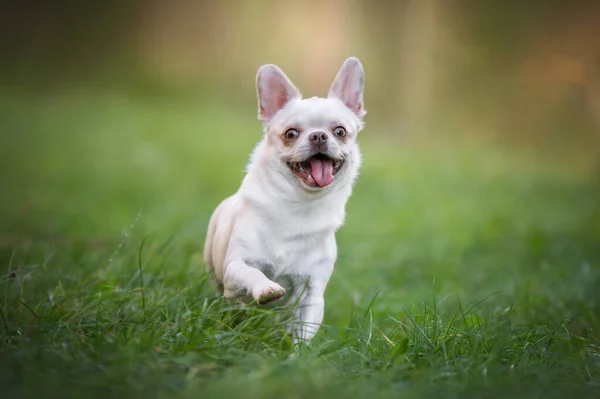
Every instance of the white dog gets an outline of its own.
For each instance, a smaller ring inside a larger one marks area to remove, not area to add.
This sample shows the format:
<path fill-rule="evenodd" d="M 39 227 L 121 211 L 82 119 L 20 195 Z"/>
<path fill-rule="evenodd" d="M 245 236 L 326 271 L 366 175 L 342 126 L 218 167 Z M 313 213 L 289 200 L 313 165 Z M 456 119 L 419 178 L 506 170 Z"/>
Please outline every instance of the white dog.
<path fill-rule="evenodd" d="M 225 296 L 264 304 L 278 300 L 297 303 L 292 331 L 294 342 L 310 341 L 319 329 L 324 316 L 324 293 L 338 255 L 335 234 L 344 222 L 346 205 L 361 163 L 361 158 L 356 141 L 357 135 L 363 128 L 363 95 L 364 75 L 362 65 L 357 58 L 351 57 L 345 61 L 330 88 L 327 98 L 314 97 L 305 99 L 280 68 L 274 65 L 264 65 L 258 71 L 256 80 L 260 119 L 264 127 L 264 136 L 252 153 L 242 184 L 236 194 L 224 200 L 216 209 L 210 220 L 204 251 L 204 257 L 209 272 L 213 272 Z"/>

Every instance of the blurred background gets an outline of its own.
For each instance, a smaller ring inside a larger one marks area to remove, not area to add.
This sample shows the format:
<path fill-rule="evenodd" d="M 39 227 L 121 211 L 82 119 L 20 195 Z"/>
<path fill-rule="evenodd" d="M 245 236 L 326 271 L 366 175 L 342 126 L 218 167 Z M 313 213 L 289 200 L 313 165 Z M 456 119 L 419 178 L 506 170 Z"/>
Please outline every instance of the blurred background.
<path fill-rule="evenodd" d="M 441 345 L 422 355 L 420 344 L 402 370 L 418 373 L 439 360 L 442 379 L 452 375 L 436 314 L 443 311 L 452 325 L 459 308 L 466 327 L 477 321 L 472 340 L 457 337 L 451 358 L 458 375 L 469 372 L 478 384 L 493 362 L 503 371 L 513 359 L 524 359 L 524 379 L 537 388 L 540 381 L 562 382 L 566 375 L 597 388 L 600 303 L 600 2 L 581 0 L 194 0 L 1 0 L 0 5 L 0 286 L 0 392 L 19 386 L 47 394 L 66 380 L 83 389 L 86 384 L 114 396 L 120 386 L 142 387 L 153 395 L 178 381 L 198 381 L 192 387 L 242 386 L 250 392 L 267 374 L 275 387 L 319 387 L 336 368 L 335 389 L 349 380 L 388 381 L 387 373 L 377 380 L 368 368 L 354 373 L 325 359 L 326 368 L 304 367 L 310 378 L 276 362 L 272 374 L 254 355 L 242 356 L 247 336 L 254 335 L 254 323 L 237 338 L 205 328 L 205 320 L 229 320 L 225 307 L 205 308 L 213 292 L 207 283 L 201 256 L 208 219 L 218 203 L 238 189 L 251 150 L 262 137 L 255 91 L 256 70 L 264 63 L 278 64 L 306 96 L 324 95 L 346 57 L 359 56 L 365 70 L 366 129 L 358 135 L 364 163 L 348 207 L 346 222 L 337 235 L 339 258 L 326 295 L 324 339 L 346 340 L 343 327 L 363 323 L 369 338 L 354 349 L 338 346 L 323 351 L 337 360 L 386 367 L 371 348 L 388 346 L 371 326 L 401 337 L 398 321 L 408 308 L 417 318 L 425 315 Z M 561 375 L 545 367 L 530 375 L 537 364 L 580 364 Z M 214 362 L 222 363 L 225 378 L 211 386 Z M 279 354 L 258 342 L 256 352 L 268 359 Z M 365 391 L 371 396 L 379 386 L 375 381 Z M 472 347 L 474 363 L 464 363 Z"/>
<path fill-rule="evenodd" d="M 101 85 L 152 85 L 155 89 L 180 90 L 213 96 L 217 91 L 219 99 L 247 105 L 254 96 L 254 73 L 262 63 L 276 63 L 283 67 L 308 95 L 323 94 L 342 61 L 351 54 L 362 58 L 368 75 L 367 102 L 372 110 L 371 122 L 404 127 L 403 134 L 418 129 L 450 123 L 474 134 L 495 134 L 526 142 L 539 135 L 571 141 L 598 130 L 600 114 L 600 37 L 597 26 L 600 10 L 594 1 L 567 2 L 555 0 L 510 1 L 506 2 L 461 0 L 389 1 L 344 0 L 272 1 L 109 1 L 101 2 L 63 0 L 53 1 L 2 1 L 0 40 L 4 84 L 42 89 L 64 89 L 85 83 Z"/>
<path fill-rule="evenodd" d="M 540 157 L 558 162 L 556 169 L 574 168 L 585 178 L 599 175 L 600 109 L 600 7 L 593 1 L 568 2 L 556 0 L 505 1 L 431 0 L 306 0 L 142 1 L 4 0 L 0 10 L 0 167 L 5 237 L 67 230 L 75 235 L 77 222 L 108 232 L 135 218 L 139 210 L 160 204 L 161 218 L 166 221 L 205 200 L 207 206 L 198 211 L 205 219 L 217 200 L 236 189 L 249 152 L 260 137 L 254 83 L 256 69 L 266 62 L 280 65 L 306 96 L 324 95 L 344 59 L 352 55 L 361 58 L 366 72 L 367 129 L 360 140 L 373 155 L 389 151 L 387 170 L 393 175 L 394 157 L 417 143 L 426 141 L 442 155 L 453 151 L 453 142 L 469 147 L 484 141 L 493 148 L 509 148 L 512 154 L 521 154 L 528 165 Z M 376 156 L 366 160 L 366 171 L 375 170 Z M 472 167 L 487 166 L 485 154 Z M 434 153 L 427 149 L 416 154 Z"/>

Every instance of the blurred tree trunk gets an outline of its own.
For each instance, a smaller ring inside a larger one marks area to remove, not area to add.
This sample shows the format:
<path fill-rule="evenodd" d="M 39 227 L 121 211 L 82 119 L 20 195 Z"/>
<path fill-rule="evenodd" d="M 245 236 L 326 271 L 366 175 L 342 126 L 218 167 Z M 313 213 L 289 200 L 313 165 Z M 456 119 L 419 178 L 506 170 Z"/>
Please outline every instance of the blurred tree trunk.
<path fill-rule="evenodd" d="M 361 1 L 363 21 L 365 42 L 374 44 L 365 49 L 365 53 L 371 55 L 368 60 L 371 73 L 369 77 L 369 90 L 379 95 L 370 102 L 387 121 L 405 134 L 428 129 L 428 116 L 431 115 L 438 70 L 435 65 L 438 49 L 439 21 L 436 17 L 438 0 L 384 0 L 375 2 Z"/>
<path fill-rule="evenodd" d="M 404 130 L 411 133 L 419 133 L 423 130 L 427 130 L 428 117 L 432 114 L 432 101 L 435 88 L 436 77 L 435 60 L 437 49 L 436 33 L 440 28 L 436 16 L 437 0 L 408 0 L 400 24 L 402 28 L 400 46 L 401 50 L 400 59 L 400 98 L 402 125 Z"/>
<path fill-rule="evenodd" d="M 407 0 L 383 0 L 374 2 L 366 0 L 360 0 L 359 5 L 359 14 L 362 21 L 357 25 L 362 28 L 363 53 L 368 56 L 366 60 L 366 82 L 365 105 L 366 109 L 377 109 L 377 113 L 384 119 L 391 121 L 397 120 L 400 106 L 400 101 L 402 88 L 400 80 L 400 46 L 398 45 L 402 31 L 401 21 Z"/>

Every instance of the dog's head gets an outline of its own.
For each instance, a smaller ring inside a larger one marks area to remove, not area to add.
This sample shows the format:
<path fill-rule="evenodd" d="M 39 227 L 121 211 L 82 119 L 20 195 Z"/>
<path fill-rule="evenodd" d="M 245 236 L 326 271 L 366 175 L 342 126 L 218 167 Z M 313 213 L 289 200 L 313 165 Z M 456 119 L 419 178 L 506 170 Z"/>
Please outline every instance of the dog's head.
<path fill-rule="evenodd" d="M 362 118 L 366 113 L 363 106 L 363 95 L 364 75 L 362 65 L 357 58 L 351 57 L 345 61 L 334 80 L 326 98 L 315 97 L 304 99 L 299 91 L 280 68 L 274 65 L 264 65 L 257 72 L 257 91 L 259 107 L 259 118 L 263 123 L 266 136 L 265 140 L 266 150 L 260 155 L 268 158 L 267 163 L 276 167 L 291 183 L 309 191 L 319 191 L 337 184 L 341 181 L 350 182 L 354 180 L 359 168 L 360 158 L 356 142 L 356 136 L 363 126 Z"/>

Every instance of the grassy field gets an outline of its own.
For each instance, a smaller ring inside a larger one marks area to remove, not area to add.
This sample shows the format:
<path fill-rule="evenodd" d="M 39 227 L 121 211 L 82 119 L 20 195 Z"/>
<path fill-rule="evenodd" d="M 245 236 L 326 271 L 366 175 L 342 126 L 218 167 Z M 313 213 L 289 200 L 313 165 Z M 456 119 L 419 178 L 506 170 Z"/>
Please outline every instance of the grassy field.
<path fill-rule="evenodd" d="M 384 129 L 367 126 L 361 139 L 365 165 L 348 207 L 348 221 L 338 234 L 339 259 L 326 295 L 325 324 L 311 346 L 292 359 L 290 342 L 276 316 L 286 317 L 285 309 L 233 306 L 214 294 L 206 280 L 201 254 L 207 220 L 219 201 L 237 189 L 250 151 L 261 135 L 253 102 L 243 109 L 192 98 L 149 98 L 111 90 L 35 96 L 5 91 L 0 100 L 0 332 L 0 389 L 3 398 L 41 397 L 312 398 L 388 397 L 501 398 L 600 397 L 600 190 L 579 158 L 536 157 L 490 144 L 460 144 L 447 138 L 427 143 L 404 141 Z"/>

